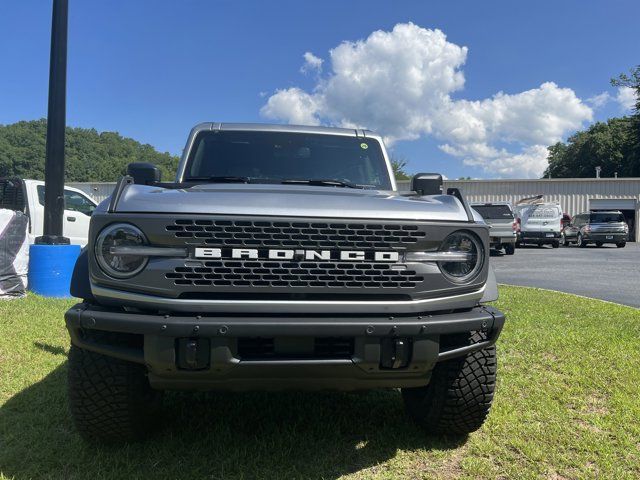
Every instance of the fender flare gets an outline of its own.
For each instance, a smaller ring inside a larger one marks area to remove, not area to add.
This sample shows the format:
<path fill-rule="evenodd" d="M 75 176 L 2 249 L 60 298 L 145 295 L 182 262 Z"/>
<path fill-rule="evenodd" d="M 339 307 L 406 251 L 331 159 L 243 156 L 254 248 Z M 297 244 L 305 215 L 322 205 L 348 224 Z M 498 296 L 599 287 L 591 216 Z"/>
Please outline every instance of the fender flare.
<path fill-rule="evenodd" d="M 75 264 L 71 280 L 70 288 L 70 292 L 72 296 L 83 299 L 85 301 L 93 303 L 95 302 L 95 298 L 92 293 L 89 274 L 88 257 L 88 251 L 85 246 L 81 251 L 81 252 Z"/>

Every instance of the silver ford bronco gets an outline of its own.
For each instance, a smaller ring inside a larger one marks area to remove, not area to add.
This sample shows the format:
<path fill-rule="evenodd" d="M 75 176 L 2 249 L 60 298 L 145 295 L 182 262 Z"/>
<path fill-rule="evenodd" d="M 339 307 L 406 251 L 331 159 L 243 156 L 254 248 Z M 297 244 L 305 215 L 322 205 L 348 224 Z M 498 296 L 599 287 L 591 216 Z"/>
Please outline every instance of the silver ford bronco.
<path fill-rule="evenodd" d="M 100 204 L 92 215 L 88 245 L 76 264 L 71 294 L 84 300 L 65 313 L 72 344 L 68 367 L 70 407 L 77 427 L 86 439 L 120 443 L 142 438 L 156 426 L 164 390 L 223 390 L 326 389 L 343 390 L 400 388 L 409 416 L 431 434 L 466 434 L 480 428 L 489 411 L 496 383 L 496 340 L 504 324 L 504 315 L 485 303 L 497 299 L 496 283 L 489 265 L 489 228 L 471 209 L 458 189 L 442 192 L 442 176 L 422 173 L 412 178 L 412 192 L 398 193 L 389 159 L 380 136 L 364 130 L 270 125 L 206 123 L 192 129 L 174 182 L 162 183 L 158 169 L 149 164 L 131 164 L 109 199 Z"/>

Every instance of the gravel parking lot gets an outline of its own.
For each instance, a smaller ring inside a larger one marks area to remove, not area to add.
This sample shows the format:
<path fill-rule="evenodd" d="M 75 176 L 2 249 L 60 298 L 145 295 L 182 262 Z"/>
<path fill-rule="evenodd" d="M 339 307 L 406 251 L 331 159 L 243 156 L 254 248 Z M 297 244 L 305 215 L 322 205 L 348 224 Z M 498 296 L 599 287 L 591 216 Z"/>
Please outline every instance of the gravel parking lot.
<path fill-rule="evenodd" d="M 625 248 L 619 249 L 612 245 L 606 245 L 600 248 L 592 246 L 582 249 L 574 246 L 555 249 L 548 247 L 525 247 L 517 249 L 514 256 L 492 254 L 491 260 L 499 283 L 544 288 L 596 298 L 640 308 L 640 243 L 628 243 Z"/>

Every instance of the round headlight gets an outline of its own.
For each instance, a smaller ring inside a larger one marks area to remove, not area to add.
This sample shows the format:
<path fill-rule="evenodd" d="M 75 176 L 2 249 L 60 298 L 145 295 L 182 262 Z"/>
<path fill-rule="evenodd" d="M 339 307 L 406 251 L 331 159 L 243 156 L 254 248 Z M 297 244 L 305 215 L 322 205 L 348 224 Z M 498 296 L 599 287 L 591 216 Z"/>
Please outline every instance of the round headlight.
<path fill-rule="evenodd" d="M 458 254 L 455 261 L 444 261 L 438 262 L 441 272 L 451 281 L 458 283 L 467 283 L 474 279 L 482 269 L 484 261 L 484 250 L 481 240 L 474 234 L 467 231 L 458 231 L 449 235 L 442 244 L 441 251 L 454 254 Z"/>
<path fill-rule="evenodd" d="M 95 245 L 95 251 L 96 259 L 101 269 L 108 275 L 115 278 L 128 278 L 133 276 L 140 272 L 146 264 L 149 257 L 135 254 L 117 254 L 113 252 L 113 247 L 125 247 L 146 245 L 147 241 L 143 233 L 136 227 L 129 224 L 120 223 L 111 225 L 102 230 L 98 236 Z"/>

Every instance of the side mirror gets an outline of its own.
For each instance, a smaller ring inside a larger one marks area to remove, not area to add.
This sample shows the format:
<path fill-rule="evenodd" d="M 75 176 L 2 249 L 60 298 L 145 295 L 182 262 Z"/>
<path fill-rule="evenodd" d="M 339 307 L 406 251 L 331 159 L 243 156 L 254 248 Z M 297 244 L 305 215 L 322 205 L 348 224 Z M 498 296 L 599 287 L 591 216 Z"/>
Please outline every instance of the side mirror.
<path fill-rule="evenodd" d="M 416 192 L 420 195 L 437 195 L 442 194 L 443 188 L 443 180 L 441 174 L 431 173 L 419 173 L 414 175 L 411 181 L 411 190 Z"/>
<path fill-rule="evenodd" d="M 150 163 L 142 162 L 137 162 L 135 163 L 130 163 L 127 168 L 127 174 L 133 178 L 135 184 L 144 185 L 152 185 L 161 181 L 161 173 L 157 166 Z"/>

